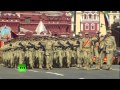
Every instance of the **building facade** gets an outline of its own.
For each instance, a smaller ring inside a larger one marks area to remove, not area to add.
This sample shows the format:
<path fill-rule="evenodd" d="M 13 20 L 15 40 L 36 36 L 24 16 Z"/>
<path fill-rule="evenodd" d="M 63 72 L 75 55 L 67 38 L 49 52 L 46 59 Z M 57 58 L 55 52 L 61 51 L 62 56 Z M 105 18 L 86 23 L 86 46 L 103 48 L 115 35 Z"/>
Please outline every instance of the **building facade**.
<path fill-rule="evenodd" d="M 5 25 L 11 28 L 12 31 L 16 33 L 16 34 L 20 32 L 20 27 L 31 31 L 34 33 L 39 22 L 42 21 L 44 24 L 47 30 L 51 32 L 53 36 L 54 35 L 71 35 L 71 23 L 72 17 L 70 13 L 66 11 L 2 11 L 0 14 L 0 27 L 4 26 Z"/>
<path fill-rule="evenodd" d="M 96 11 L 83 11 L 82 14 L 80 24 L 81 24 L 80 27 L 81 33 L 88 32 L 93 36 L 94 36 L 97 34 L 95 33 L 99 31 L 99 13 Z"/>
<path fill-rule="evenodd" d="M 97 35 L 95 33 L 99 31 L 101 32 L 101 34 L 105 35 L 106 34 L 105 25 L 104 27 L 105 24 L 104 17 L 103 13 L 102 13 L 98 11 L 76 11 L 76 34 L 82 34 L 84 37 L 84 33 L 87 32 L 92 36 L 93 36 Z M 104 24 L 102 27 L 99 25 Z"/>
<path fill-rule="evenodd" d="M 76 28 L 75 33 L 78 34 L 82 33 L 83 36 L 85 32 L 87 32 L 92 36 L 96 35 L 94 33 L 98 31 L 102 32 L 99 34 L 102 35 L 106 35 L 106 30 L 105 21 L 104 14 L 102 12 L 98 11 L 76 11 Z M 109 21 L 111 27 L 112 23 L 113 24 L 116 19 L 120 18 L 120 12 L 118 11 L 110 11 L 110 13 L 108 13 L 108 17 L 110 22 Z"/>
<path fill-rule="evenodd" d="M 115 20 L 120 19 L 120 11 L 110 11 L 109 16 L 110 21 L 110 25 L 112 25 L 113 24 Z"/>

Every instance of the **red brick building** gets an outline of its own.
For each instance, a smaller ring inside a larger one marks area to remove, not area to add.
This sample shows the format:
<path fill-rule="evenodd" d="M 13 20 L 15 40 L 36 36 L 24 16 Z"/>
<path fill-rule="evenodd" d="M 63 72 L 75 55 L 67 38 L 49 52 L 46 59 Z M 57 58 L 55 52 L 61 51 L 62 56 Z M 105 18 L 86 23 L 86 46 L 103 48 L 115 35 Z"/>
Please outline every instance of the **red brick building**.
<path fill-rule="evenodd" d="M 42 21 L 44 24 L 47 30 L 51 32 L 54 35 L 71 35 L 71 16 L 67 15 L 68 12 L 64 11 L 1 11 L 0 16 L 0 27 L 4 26 L 5 25 L 11 28 L 12 31 L 16 33 L 16 34 L 20 32 L 19 27 L 21 27 L 25 29 L 27 29 L 33 32 L 34 33 L 39 22 Z"/>
<path fill-rule="evenodd" d="M 81 30 L 81 34 L 82 33 L 88 32 L 91 36 L 95 36 L 96 34 L 95 33 L 99 31 L 99 21 L 100 23 L 99 17 L 100 17 L 98 12 L 96 11 L 84 11 L 82 14 L 81 23 L 80 21 L 81 25 L 81 28 L 80 26 Z M 83 35 L 84 35 L 84 34 L 83 33 Z"/>

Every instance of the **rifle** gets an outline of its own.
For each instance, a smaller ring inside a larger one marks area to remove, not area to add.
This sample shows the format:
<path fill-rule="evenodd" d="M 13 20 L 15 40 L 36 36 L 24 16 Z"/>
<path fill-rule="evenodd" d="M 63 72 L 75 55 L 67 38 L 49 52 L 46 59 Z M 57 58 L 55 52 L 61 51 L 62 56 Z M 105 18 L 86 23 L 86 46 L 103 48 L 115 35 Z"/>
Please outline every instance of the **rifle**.
<path fill-rule="evenodd" d="M 63 50 L 67 48 L 62 44 L 59 42 L 57 43 L 61 46 L 58 46 L 63 49 Z"/>
<path fill-rule="evenodd" d="M 68 40 L 66 44 L 70 45 L 66 48 L 71 48 L 73 51 L 74 49 L 73 43 L 72 45 Z"/>
<path fill-rule="evenodd" d="M 77 41 L 77 44 L 79 44 L 79 45 L 75 45 L 72 44 L 68 41 L 66 44 L 70 45 L 67 47 L 70 48 L 73 50 L 74 50 L 74 46 L 76 48 L 78 48 L 80 45 L 80 43 L 81 42 Z"/>
<path fill-rule="evenodd" d="M 21 47 L 20 48 L 24 50 L 25 51 L 26 51 L 26 47 L 20 42 L 19 44 Z"/>
<path fill-rule="evenodd" d="M 98 47 L 100 48 L 98 49 L 99 53 L 101 53 L 102 50 L 105 49 L 106 52 L 106 46 L 103 48 Z M 99 46 L 100 44 L 100 42 L 104 41 L 107 37 L 106 34 L 104 38 L 102 41 L 99 41 Z"/>
<path fill-rule="evenodd" d="M 43 51 L 46 51 L 45 47 L 43 47 L 45 46 L 40 43 L 42 42 L 40 42 L 37 44 L 41 46 L 38 48 L 42 48 Z"/>
<path fill-rule="evenodd" d="M 32 45 L 30 46 L 26 46 L 29 48 L 35 48 L 33 49 L 37 50 L 39 49 L 35 47 L 35 45 L 29 42 L 28 44 Z"/>

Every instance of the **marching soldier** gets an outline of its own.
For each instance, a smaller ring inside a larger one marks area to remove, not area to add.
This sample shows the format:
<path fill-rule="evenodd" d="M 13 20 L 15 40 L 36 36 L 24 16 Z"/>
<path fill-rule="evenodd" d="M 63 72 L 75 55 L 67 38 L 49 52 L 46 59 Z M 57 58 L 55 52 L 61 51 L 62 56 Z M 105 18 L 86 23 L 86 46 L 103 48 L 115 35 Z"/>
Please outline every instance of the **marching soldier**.
<path fill-rule="evenodd" d="M 66 43 L 65 41 L 65 44 L 66 48 L 67 46 L 66 50 L 65 54 L 66 52 L 67 62 L 67 67 L 69 68 L 71 63 L 72 55 L 73 57 L 72 48 L 71 50 L 72 46 L 71 48 L 70 45 L 72 42 L 69 38 Z M 68 43 L 69 43 L 69 44 L 68 45 Z M 66 46 L 66 44 L 67 44 L 67 45 Z"/>
<path fill-rule="evenodd" d="M 38 61 L 39 65 L 39 69 L 42 69 L 43 65 L 44 57 L 44 51 L 40 48 L 39 47 L 38 42 L 35 43 L 38 45 L 35 45 L 37 49 L 35 51 L 35 57 L 39 62 Z"/>
<path fill-rule="evenodd" d="M 92 54 L 92 59 L 95 55 L 96 61 L 96 69 L 100 69 L 100 65 L 99 52 L 99 39 L 97 37 L 93 37 L 92 40 L 92 51 L 93 49 Z M 98 33 L 97 32 L 97 34 L 98 34 Z"/>
<path fill-rule="evenodd" d="M 63 47 L 59 44 L 61 43 L 62 45 L 62 41 L 60 37 L 58 41 L 55 45 L 59 47 L 56 48 L 56 60 L 58 58 L 59 63 L 59 67 L 62 68 L 63 66 L 63 62 L 64 54 Z"/>
<path fill-rule="evenodd" d="M 83 57 L 81 56 L 83 56 L 82 45 L 82 38 L 80 38 L 77 43 L 79 46 L 77 49 L 77 67 L 80 68 L 82 67 L 82 61 Z"/>
<path fill-rule="evenodd" d="M 72 66 L 76 66 L 77 53 L 76 50 L 77 52 L 77 47 L 75 47 L 77 44 L 77 40 L 74 38 L 72 38 L 71 41 L 71 43 L 73 47 L 71 48 L 72 58 Z"/>
<path fill-rule="evenodd" d="M 88 33 L 85 33 L 85 36 L 82 41 L 82 46 L 83 54 L 84 56 L 82 57 L 84 57 L 85 69 L 89 70 L 90 69 L 91 59 L 91 50 L 92 42 L 91 38 L 90 38 Z"/>
<path fill-rule="evenodd" d="M 105 48 L 107 59 L 107 68 L 108 70 L 113 69 L 111 68 L 114 56 L 114 53 L 116 49 L 116 44 L 114 36 L 111 36 L 111 31 L 108 31 L 107 33 L 107 37 L 105 39 L 105 47 L 107 48 Z"/>
<path fill-rule="evenodd" d="M 10 67 L 13 68 L 14 66 L 14 48 L 12 48 L 12 44 L 10 44 L 9 51 L 9 57 Z"/>
<path fill-rule="evenodd" d="M 58 40 L 57 39 L 59 38 L 56 37 L 53 42 L 53 50 L 54 52 L 53 57 L 53 61 L 56 66 L 58 63 L 58 57 L 59 59 L 58 52 L 58 48 L 59 44 L 58 46 Z M 62 67 L 62 64 L 61 65 Z"/>
<path fill-rule="evenodd" d="M 34 66 L 34 48 L 30 48 L 28 49 L 29 61 L 30 66 L 33 70 Z"/>
<path fill-rule="evenodd" d="M 53 48 L 53 44 L 50 38 L 49 37 L 45 43 L 45 47 L 46 51 L 45 50 L 46 63 L 46 67 L 48 70 L 54 68 L 52 67 L 53 65 L 52 56 L 53 58 L 52 54 L 53 56 L 53 50 L 52 52 Z"/>
<path fill-rule="evenodd" d="M 100 69 L 104 68 L 103 67 L 103 59 L 105 55 L 105 51 L 104 53 L 105 49 L 105 40 L 104 42 L 105 37 L 106 36 L 102 35 L 101 34 L 100 39 L 99 52 L 100 65 Z"/>

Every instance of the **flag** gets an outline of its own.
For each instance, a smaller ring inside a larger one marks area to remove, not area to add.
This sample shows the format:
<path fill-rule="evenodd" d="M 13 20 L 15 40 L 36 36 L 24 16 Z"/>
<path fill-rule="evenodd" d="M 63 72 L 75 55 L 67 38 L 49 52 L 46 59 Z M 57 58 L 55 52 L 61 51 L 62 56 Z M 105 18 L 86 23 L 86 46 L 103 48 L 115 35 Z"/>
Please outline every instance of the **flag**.
<path fill-rule="evenodd" d="M 102 12 L 104 15 L 105 22 L 106 30 L 109 30 L 110 28 L 110 22 L 108 14 L 110 11 L 102 11 Z"/>
<path fill-rule="evenodd" d="M 15 38 L 19 36 L 17 35 L 13 32 L 11 30 L 11 38 Z"/>

